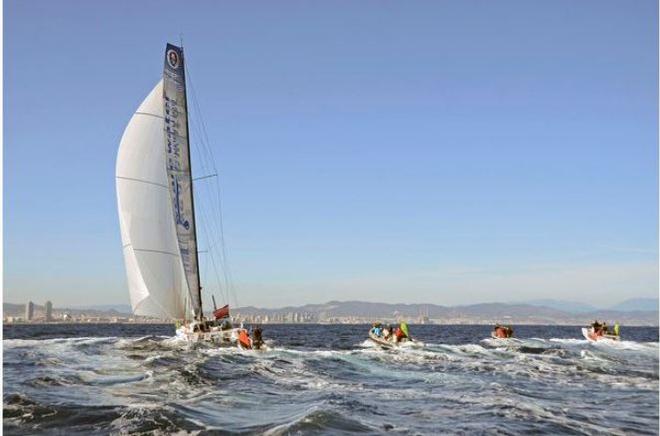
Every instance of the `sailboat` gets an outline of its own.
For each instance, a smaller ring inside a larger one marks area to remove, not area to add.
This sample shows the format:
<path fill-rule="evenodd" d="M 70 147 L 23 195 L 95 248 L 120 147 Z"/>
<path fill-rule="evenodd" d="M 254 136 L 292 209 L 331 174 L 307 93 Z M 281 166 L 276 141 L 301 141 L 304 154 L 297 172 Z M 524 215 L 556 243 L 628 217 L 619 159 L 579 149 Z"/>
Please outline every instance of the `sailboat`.
<path fill-rule="evenodd" d="M 116 183 L 119 217 L 124 259 L 133 314 L 177 321 L 176 337 L 191 342 L 207 342 L 218 345 L 252 348 L 253 342 L 245 328 L 232 326 L 229 317 L 229 306 L 214 310 L 214 319 L 206 319 L 203 311 L 193 187 L 188 121 L 188 111 L 183 48 L 167 43 L 162 78 L 144 100 L 130 120 L 121 139 L 116 164 Z"/>

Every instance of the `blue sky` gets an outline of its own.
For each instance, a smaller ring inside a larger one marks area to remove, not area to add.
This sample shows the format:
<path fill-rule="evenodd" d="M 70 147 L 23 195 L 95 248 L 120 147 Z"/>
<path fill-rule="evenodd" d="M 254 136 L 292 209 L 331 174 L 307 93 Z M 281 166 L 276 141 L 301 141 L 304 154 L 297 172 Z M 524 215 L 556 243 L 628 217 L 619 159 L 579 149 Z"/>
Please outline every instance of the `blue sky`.
<path fill-rule="evenodd" d="M 7 0 L 4 9 L 4 299 L 13 302 L 53 300 L 55 306 L 128 302 L 117 216 L 114 173 L 117 145 L 131 114 L 161 76 L 165 42 L 177 42 L 182 32 L 191 75 L 221 172 L 226 244 L 239 303 L 272 307 L 340 299 L 448 304 L 559 298 L 601 305 L 658 293 L 658 52 L 657 1 L 443 1 L 229 2 L 107 1 L 103 2 Z"/>

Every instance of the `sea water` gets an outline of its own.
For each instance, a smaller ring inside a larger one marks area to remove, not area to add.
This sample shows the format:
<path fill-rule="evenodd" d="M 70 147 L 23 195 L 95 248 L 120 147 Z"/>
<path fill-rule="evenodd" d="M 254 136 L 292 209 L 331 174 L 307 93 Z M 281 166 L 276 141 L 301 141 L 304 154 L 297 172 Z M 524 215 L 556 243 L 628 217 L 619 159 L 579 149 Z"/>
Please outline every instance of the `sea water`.
<path fill-rule="evenodd" d="M 410 334 L 425 343 L 425 347 L 383 350 L 367 341 L 368 325 L 265 325 L 262 331 L 270 349 L 262 352 L 184 346 L 173 339 L 173 325 L 71 325 L 4 325 L 3 426 L 5 434 L 63 433 L 72 434 L 160 433 L 189 432 L 195 433 L 324 434 L 360 433 L 424 434 L 453 433 L 518 434 L 530 432 L 548 434 L 658 434 L 658 328 L 622 327 L 623 341 L 590 343 L 582 338 L 579 326 L 514 326 L 516 340 L 489 340 L 490 326 L 410 325 Z"/>

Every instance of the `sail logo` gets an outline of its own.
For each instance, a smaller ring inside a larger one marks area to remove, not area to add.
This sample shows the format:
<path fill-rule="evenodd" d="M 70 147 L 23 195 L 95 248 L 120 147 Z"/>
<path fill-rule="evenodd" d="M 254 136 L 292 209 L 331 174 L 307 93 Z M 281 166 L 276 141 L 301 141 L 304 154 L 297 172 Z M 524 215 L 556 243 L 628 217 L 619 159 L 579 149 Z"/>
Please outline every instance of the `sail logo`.
<path fill-rule="evenodd" d="M 171 49 L 167 51 L 166 58 L 169 66 L 174 69 L 178 68 L 180 62 L 179 59 L 179 55 L 176 50 L 172 49 Z"/>
<path fill-rule="evenodd" d="M 178 173 L 183 170 L 184 166 L 181 144 L 179 140 L 180 133 L 177 129 L 180 125 L 178 121 L 179 116 L 183 114 L 179 108 L 176 100 L 164 94 L 165 124 L 165 130 L 167 146 L 167 167 L 170 174 L 174 207 L 175 223 L 182 226 L 186 231 L 190 231 L 190 221 L 186 218 L 187 212 L 187 207 L 183 203 L 182 195 L 184 191 L 181 185 Z M 168 55 L 168 63 L 170 57 Z"/>
<path fill-rule="evenodd" d="M 175 195 L 175 200 L 174 204 L 175 210 L 175 220 L 176 224 L 182 225 L 186 230 L 190 230 L 190 225 L 188 220 L 183 216 L 180 193 L 181 195 L 181 187 L 179 182 L 178 177 L 172 176 L 172 185 L 174 189 Z"/>

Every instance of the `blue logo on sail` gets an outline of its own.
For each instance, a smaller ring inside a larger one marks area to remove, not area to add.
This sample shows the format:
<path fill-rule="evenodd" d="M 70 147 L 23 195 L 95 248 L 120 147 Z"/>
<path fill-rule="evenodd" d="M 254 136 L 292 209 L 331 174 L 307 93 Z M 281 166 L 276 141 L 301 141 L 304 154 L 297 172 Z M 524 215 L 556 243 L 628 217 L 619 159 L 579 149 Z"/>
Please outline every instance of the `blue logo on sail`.
<path fill-rule="evenodd" d="M 180 185 L 177 176 L 172 176 L 172 184 L 174 191 L 174 196 L 175 222 L 177 225 L 181 225 L 187 230 L 189 230 L 190 226 L 189 220 L 185 219 L 182 212 L 182 208 L 180 195 L 181 191 Z"/>

